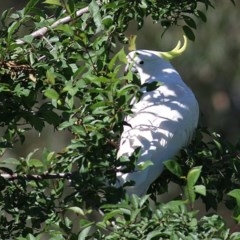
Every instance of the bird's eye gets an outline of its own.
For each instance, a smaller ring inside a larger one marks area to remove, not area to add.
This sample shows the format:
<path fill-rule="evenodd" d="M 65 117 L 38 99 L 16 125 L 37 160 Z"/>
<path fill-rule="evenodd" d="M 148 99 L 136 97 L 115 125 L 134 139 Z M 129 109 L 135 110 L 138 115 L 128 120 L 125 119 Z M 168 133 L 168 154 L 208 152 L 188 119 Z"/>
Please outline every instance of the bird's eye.
<path fill-rule="evenodd" d="M 144 65 L 144 61 L 142 60 L 138 63 L 142 65 L 143 63 Z"/>

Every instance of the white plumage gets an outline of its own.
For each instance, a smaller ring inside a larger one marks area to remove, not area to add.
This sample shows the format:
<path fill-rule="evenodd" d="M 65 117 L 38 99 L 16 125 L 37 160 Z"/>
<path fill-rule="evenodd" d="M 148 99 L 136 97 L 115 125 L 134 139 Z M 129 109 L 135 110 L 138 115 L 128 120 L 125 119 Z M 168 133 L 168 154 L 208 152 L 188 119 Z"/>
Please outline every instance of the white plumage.
<path fill-rule="evenodd" d="M 129 124 L 125 125 L 121 136 L 120 145 L 117 157 L 126 156 L 131 156 L 137 147 L 141 147 L 140 156 L 137 163 L 140 164 L 148 160 L 152 161 L 153 165 L 142 171 L 136 168 L 134 172 L 128 173 L 118 173 L 118 181 L 121 186 L 128 181 L 133 180 L 136 185 L 125 187 L 126 191 L 131 194 L 136 194 L 140 196 L 146 193 L 150 185 L 161 173 L 163 169 L 163 162 L 174 157 L 178 153 L 180 149 L 188 144 L 191 139 L 198 122 L 199 114 L 199 109 L 197 101 L 193 93 L 190 89 L 182 80 L 179 74 L 172 66 L 169 61 L 165 60 L 164 54 L 154 51 L 142 50 L 138 50 L 129 53 L 127 57 L 129 66 L 132 66 L 132 70 L 137 71 L 140 77 L 141 84 L 146 84 L 155 81 L 160 82 L 161 85 L 153 91 L 147 92 L 145 86 L 141 88 L 142 95 L 140 101 L 133 100 L 132 114 L 126 117 L 125 121 Z"/>

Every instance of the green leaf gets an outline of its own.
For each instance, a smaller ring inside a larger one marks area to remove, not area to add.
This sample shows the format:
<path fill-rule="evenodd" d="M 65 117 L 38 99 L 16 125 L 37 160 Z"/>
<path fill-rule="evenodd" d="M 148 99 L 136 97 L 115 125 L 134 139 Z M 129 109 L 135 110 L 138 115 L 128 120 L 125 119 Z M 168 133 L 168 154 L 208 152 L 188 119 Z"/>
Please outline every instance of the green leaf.
<path fill-rule="evenodd" d="M 29 161 L 27 161 L 27 165 L 30 167 L 37 167 L 35 168 L 43 167 L 43 162 L 38 159 L 29 159 Z"/>
<path fill-rule="evenodd" d="M 198 187 L 194 186 L 196 183 L 201 173 L 202 166 L 198 166 L 193 168 L 188 172 L 187 179 L 187 184 L 184 188 L 184 190 L 187 200 L 188 200 L 192 203 L 194 202 L 196 198 L 196 194 L 194 193 L 198 192 L 196 190 L 200 191 L 199 192 L 204 194 L 205 190 L 203 185 L 203 187 Z"/>
<path fill-rule="evenodd" d="M 113 69 L 115 65 L 117 60 L 120 60 L 122 62 L 127 63 L 127 60 L 126 55 L 123 47 L 118 53 L 114 55 L 114 56 L 111 60 L 108 65 L 109 70 L 112 70 Z"/>
<path fill-rule="evenodd" d="M 146 1 L 147 0 L 141 0 L 141 2 L 139 4 L 140 7 L 144 9 L 147 9 L 148 5 Z"/>
<path fill-rule="evenodd" d="M 64 2 L 64 7 L 67 11 L 69 15 L 74 15 L 75 9 L 74 1 L 73 0 L 69 0 L 66 2 Z"/>
<path fill-rule="evenodd" d="M 122 211 L 120 209 L 116 209 L 114 210 L 113 210 L 110 212 L 104 215 L 103 221 L 105 222 L 108 221 L 108 220 L 113 218 L 120 214 L 122 214 Z"/>
<path fill-rule="evenodd" d="M 32 35 L 27 35 L 23 37 L 22 40 L 27 43 L 31 44 L 34 38 Z"/>
<path fill-rule="evenodd" d="M 147 83 L 142 85 L 142 87 L 145 87 L 146 85 L 146 91 L 148 92 L 156 90 L 158 87 L 162 85 L 162 83 L 158 81 L 152 81 L 154 82 Z"/>
<path fill-rule="evenodd" d="M 196 24 L 194 20 L 190 17 L 185 15 L 183 15 L 183 18 L 187 25 L 191 28 L 197 29 L 196 28 Z"/>
<path fill-rule="evenodd" d="M 51 99 L 57 100 L 59 98 L 59 94 L 56 92 L 57 91 L 51 88 L 50 88 L 48 89 L 44 92 L 44 94 L 45 96 Z"/>
<path fill-rule="evenodd" d="M 174 201 L 170 201 L 162 206 L 163 209 L 167 210 L 176 211 L 180 209 L 178 208 L 185 207 L 185 201 L 181 200 L 172 200 Z"/>
<path fill-rule="evenodd" d="M 154 165 L 152 161 L 151 160 L 147 160 L 147 161 L 142 162 L 138 164 L 137 163 L 137 168 L 138 170 L 142 171 L 149 167 Z"/>
<path fill-rule="evenodd" d="M 188 38 L 189 39 L 193 41 L 195 40 L 195 35 L 191 28 L 186 25 L 182 27 L 185 34 Z"/>
<path fill-rule="evenodd" d="M 132 205 L 134 210 L 139 209 L 139 203 L 140 199 L 136 194 L 132 194 L 130 197 L 130 201 Z"/>
<path fill-rule="evenodd" d="M 19 28 L 21 24 L 20 21 L 16 21 L 12 23 L 8 29 L 8 36 L 10 37 L 15 33 L 16 33 Z"/>
<path fill-rule="evenodd" d="M 38 147 L 37 149 L 35 149 L 27 155 L 26 160 L 27 161 L 38 151 L 39 151 Z"/>
<path fill-rule="evenodd" d="M 213 139 L 213 141 L 215 144 L 216 145 L 216 149 L 218 149 L 218 151 L 222 154 L 223 153 L 223 149 L 221 143 L 215 139 Z"/>
<path fill-rule="evenodd" d="M 69 207 L 65 209 L 73 212 L 79 215 L 80 215 L 84 216 L 85 214 L 82 208 L 74 206 L 73 207 Z"/>
<path fill-rule="evenodd" d="M 226 195 L 233 197 L 233 199 L 234 197 L 237 202 L 238 206 L 240 206 L 240 189 L 235 189 L 231 191 Z"/>
<path fill-rule="evenodd" d="M 10 16 L 12 9 L 10 8 L 6 10 L 2 12 L 2 13 L 0 17 L 0 21 L 3 27 L 4 26 L 5 26 L 6 23 L 5 22 Z"/>
<path fill-rule="evenodd" d="M 194 186 L 190 185 L 186 185 L 184 188 L 185 198 L 186 196 L 187 201 L 190 201 L 188 202 L 193 203 L 196 199 L 196 195 L 195 191 Z"/>
<path fill-rule="evenodd" d="M 67 24 L 63 24 L 65 25 L 60 25 L 55 28 L 55 30 L 61 31 L 67 36 L 72 37 L 74 34 L 74 32 L 71 26 Z"/>
<path fill-rule="evenodd" d="M 149 233 L 146 237 L 146 240 L 157 239 L 156 237 L 161 237 L 159 236 L 164 235 L 161 231 L 155 230 L 157 231 L 153 231 Z M 160 239 L 162 238 L 157 238 Z"/>
<path fill-rule="evenodd" d="M 203 196 L 206 196 L 206 187 L 203 185 L 195 185 L 194 187 L 194 191 L 199 194 Z"/>
<path fill-rule="evenodd" d="M 207 20 L 205 13 L 201 12 L 203 11 L 197 10 L 197 16 L 204 22 L 208 21 Z"/>
<path fill-rule="evenodd" d="M 26 7 L 24 9 L 24 15 L 26 15 L 30 13 L 37 4 L 38 4 L 39 0 L 29 0 L 27 3 Z"/>
<path fill-rule="evenodd" d="M 131 212 L 130 221 L 132 222 L 136 222 L 136 221 L 140 216 L 141 218 L 141 209 L 139 208 L 140 209 L 135 209 L 135 210 Z"/>
<path fill-rule="evenodd" d="M 111 16 L 105 16 L 102 20 L 102 24 L 104 25 L 106 29 L 110 29 L 108 28 L 112 27 L 113 23 L 113 17 Z"/>
<path fill-rule="evenodd" d="M 108 109 L 108 106 L 100 106 L 101 104 L 100 105 L 99 103 L 99 107 L 96 107 L 97 104 L 94 104 L 94 108 L 95 107 L 92 112 L 93 115 L 108 115 L 106 110 Z"/>
<path fill-rule="evenodd" d="M 90 4 L 89 5 L 89 11 L 97 28 L 96 29 L 96 33 L 101 32 L 99 31 L 104 30 L 104 25 L 102 23 L 102 18 L 100 13 L 100 9 L 99 6 L 95 0 L 92 0 Z"/>
<path fill-rule="evenodd" d="M 188 172 L 187 179 L 187 185 L 192 186 L 194 186 L 196 183 L 201 173 L 202 167 L 203 166 L 198 166 L 193 168 Z"/>
<path fill-rule="evenodd" d="M 164 163 L 164 165 L 170 172 L 179 177 L 183 176 L 182 168 L 181 167 L 177 161 L 175 160 L 170 160 L 172 159 L 164 161 L 163 165 Z"/>
<path fill-rule="evenodd" d="M 73 128 L 72 129 L 73 133 L 74 133 L 80 136 L 86 136 L 87 135 L 86 131 L 83 126 L 78 125 L 80 126 L 75 125 L 71 127 Z"/>
<path fill-rule="evenodd" d="M 73 118 L 68 121 L 62 122 L 58 128 L 59 130 L 63 130 L 74 125 L 77 121 L 79 119 L 75 118 Z"/>
<path fill-rule="evenodd" d="M 93 223 L 90 223 L 89 226 L 85 227 L 80 233 L 78 236 L 78 240 L 82 240 L 89 239 L 90 235 L 91 237 L 92 227 Z"/>
<path fill-rule="evenodd" d="M 50 5 L 54 5 L 61 6 L 61 4 L 60 0 L 46 0 L 42 3 L 45 3 Z"/>
<path fill-rule="evenodd" d="M 150 197 L 150 195 L 145 195 L 142 197 L 141 198 L 139 203 L 139 207 L 142 208 L 145 203 Z"/>

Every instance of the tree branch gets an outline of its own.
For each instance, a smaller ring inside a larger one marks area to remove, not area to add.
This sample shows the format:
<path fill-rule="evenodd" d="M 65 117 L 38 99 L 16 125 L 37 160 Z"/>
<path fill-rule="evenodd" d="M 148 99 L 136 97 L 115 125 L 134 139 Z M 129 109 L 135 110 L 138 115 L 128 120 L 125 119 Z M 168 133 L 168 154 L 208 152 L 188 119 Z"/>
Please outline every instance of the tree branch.
<path fill-rule="evenodd" d="M 63 178 L 68 179 L 72 177 L 72 173 L 54 173 L 56 174 L 51 173 L 35 174 L 15 174 L 17 173 L 11 174 L 5 173 L 1 173 L 0 176 L 1 177 L 7 180 L 11 180 L 11 181 L 19 179 L 30 180 L 37 180 L 52 179 L 56 179 Z"/>
<path fill-rule="evenodd" d="M 38 37 L 42 37 L 51 29 L 55 28 L 60 25 L 67 23 L 73 20 L 73 19 L 70 15 L 67 16 L 56 21 L 53 24 L 48 27 L 43 27 L 38 30 L 31 33 L 30 35 L 34 37 L 34 38 Z M 85 13 L 89 12 L 89 7 L 84 7 L 86 8 L 81 9 L 76 12 L 76 16 L 79 17 Z M 16 43 L 20 45 L 25 43 L 25 41 L 21 39 L 17 39 L 16 42 Z M 100 6 L 101 4 L 100 0 L 95 2 Z"/>

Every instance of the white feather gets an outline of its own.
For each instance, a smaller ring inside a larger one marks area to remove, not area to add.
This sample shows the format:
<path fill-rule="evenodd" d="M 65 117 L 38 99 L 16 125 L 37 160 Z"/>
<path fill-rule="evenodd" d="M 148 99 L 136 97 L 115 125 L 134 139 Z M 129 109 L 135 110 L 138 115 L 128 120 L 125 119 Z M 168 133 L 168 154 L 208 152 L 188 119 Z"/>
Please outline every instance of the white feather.
<path fill-rule="evenodd" d="M 160 82 L 162 84 L 156 89 L 147 93 L 146 87 L 141 88 L 142 94 L 140 101 L 133 100 L 132 114 L 126 117 L 125 121 L 129 124 L 124 126 L 124 130 L 121 136 L 120 145 L 117 157 L 124 156 L 131 156 L 137 147 L 141 147 L 141 152 L 138 161 L 140 164 L 148 160 L 152 161 L 153 165 L 142 171 L 137 170 L 131 173 L 118 173 L 119 184 L 123 185 L 126 181 L 133 180 L 136 184 L 130 187 L 126 187 L 126 192 L 136 194 L 140 196 L 146 193 L 150 185 L 161 173 L 163 169 L 163 162 L 174 157 L 178 153 L 180 149 L 188 144 L 192 137 L 194 131 L 197 126 L 199 115 L 199 109 L 197 101 L 194 95 L 190 89 L 182 80 L 178 73 L 169 62 L 159 57 L 158 52 L 145 50 L 138 50 L 128 54 L 128 59 L 129 65 L 136 69 L 140 76 L 141 84 L 150 83 L 154 81 Z"/>

